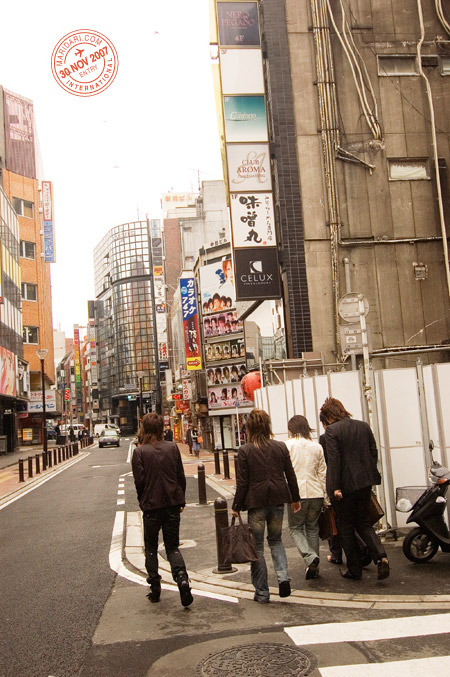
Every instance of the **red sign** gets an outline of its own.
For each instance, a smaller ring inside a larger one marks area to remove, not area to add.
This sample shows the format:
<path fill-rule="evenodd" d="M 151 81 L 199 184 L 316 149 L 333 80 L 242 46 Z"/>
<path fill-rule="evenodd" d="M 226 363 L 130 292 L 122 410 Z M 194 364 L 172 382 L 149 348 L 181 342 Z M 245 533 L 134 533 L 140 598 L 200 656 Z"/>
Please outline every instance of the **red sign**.
<path fill-rule="evenodd" d="M 68 401 L 70 398 L 70 393 L 69 389 L 65 389 L 64 393 L 64 397 L 65 401 Z"/>
<path fill-rule="evenodd" d="M 182 396 L 180 393 L 176 393 L 172 395 L 172 398 L 175 400 L 181 400 Z"/>

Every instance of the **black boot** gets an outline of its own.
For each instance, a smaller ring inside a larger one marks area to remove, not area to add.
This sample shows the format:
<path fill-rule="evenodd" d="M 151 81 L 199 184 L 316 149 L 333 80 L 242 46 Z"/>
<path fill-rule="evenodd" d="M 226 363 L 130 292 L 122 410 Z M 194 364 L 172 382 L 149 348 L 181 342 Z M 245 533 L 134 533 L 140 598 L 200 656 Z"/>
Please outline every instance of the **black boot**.
<path fill-rule="evenodd" d="M 147 580 L 150 584 L 150 591 L 147 596 L 149 600 L 153 603 L 155 603 L 159 602 L 161 593 L 161 584 L 160 579 L 150 582 L 148 578 Z"/>
<path fill-rule="evenodd" d="M 189 606 L 194 601 L 189 584 L 189 580 L 186 572 L 182 572 L 178 574 L 176 581 L 179 589 L 180 594 L 181 604 L 185 607 Z"/>

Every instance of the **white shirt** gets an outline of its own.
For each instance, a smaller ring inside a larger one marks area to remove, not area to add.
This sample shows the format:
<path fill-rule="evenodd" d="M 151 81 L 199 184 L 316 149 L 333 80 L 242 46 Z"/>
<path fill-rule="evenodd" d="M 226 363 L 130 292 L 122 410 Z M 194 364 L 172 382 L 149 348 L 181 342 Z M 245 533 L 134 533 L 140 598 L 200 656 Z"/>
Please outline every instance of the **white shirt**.
<path fill-rule="evenodd" d="M 323 498 L 326 494 L 325 484 L 326 472 L 326 465 L 322 447 L 318 442 L 300 437 L 292 437 L 285 441 L 286 446 L 287 446 L 297 479 L 301 499 L 316 498 Z"/>

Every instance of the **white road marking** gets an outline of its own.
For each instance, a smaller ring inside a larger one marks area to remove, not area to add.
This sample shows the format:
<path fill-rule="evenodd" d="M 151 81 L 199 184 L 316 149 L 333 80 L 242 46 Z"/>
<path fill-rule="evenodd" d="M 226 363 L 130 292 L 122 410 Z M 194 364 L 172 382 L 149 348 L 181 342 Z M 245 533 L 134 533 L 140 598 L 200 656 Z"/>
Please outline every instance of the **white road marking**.
<path fill-rule="evenodd" d="M 422 677 L 428 674 L 448 674 L 450 670 L 450 656 L 443 656 L 392 662 L 334 666 L 324 668 L 320 668 L 319 672 L 324 677 Z"/>
<path fill-rule="evenodd" d="M 286 627 L 285 632 L 289 635 L 296 645 L 328 644 L 338 642 L 372 641 L 397 638 L 450 633 L 450 613 L 422 616 L 414 616 L 370 621 L 320 624 L 304 626 Z"/>
<path fill-rule="evenodd" d="M 33 491 L 43 484 L 56 476 L 71 466 L 87 457 L 91 452 L 86 452 L 83 456 L 74 458 L 71 460 L 65 463 L 65 465 L 57 470 L 53 471 L 47 475 L 41 478 L 41 480 L 32 484 L 34 485 L 22 491 L 17 495 L 8 500 L 4 503 L 0 505 L 0 511 L 24 496 Z"/>
<path fill-rule="evenodd" d="M 125 505 L 125 500 L 123 499 L 119 499 L 118 498 L 117 503 L 118 506 Z"/>
<path fill-rule="evenodd" d="M 124 493 L 125 493 L 123 489 L 119 489 L 118 491 L 118 495 L 124 495 Z"/>

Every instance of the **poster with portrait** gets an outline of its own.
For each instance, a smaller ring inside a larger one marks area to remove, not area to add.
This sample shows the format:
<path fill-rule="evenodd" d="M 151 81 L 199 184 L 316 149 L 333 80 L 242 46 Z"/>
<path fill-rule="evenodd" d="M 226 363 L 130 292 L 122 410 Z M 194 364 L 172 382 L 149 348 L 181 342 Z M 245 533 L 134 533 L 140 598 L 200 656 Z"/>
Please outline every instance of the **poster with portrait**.
<path fill-rule="evenodd" d="M 202 308 L 203 316 L 221 311 L 228 310 L 235 307 L 235 291 L 233 267 L 231 258 L 226 258 L 221 261 L 216 263 L 205 265 L 200 268 L 200 281 Z"/>
<path fill-rule="evenodd" d="M 208 367 L 206 371 L 207 379 L 207 385 L 210 386 L 226 384 L 240 383 L 241 380 L 247 372 L 245 363 L 239 363 L 237 364 L 226 365 L 222 366 Z"/>
<path fill-rule="evenodd" d="M 0 347 L 0 394 L 15 397 L 17 392 L 16 379 L 16 375 L 17 371 L 16 366 L 16 355 L 10 351 L 3 347 Z"/>
<path fill-rule="evenodd" d="M 217 2 L 217 15 L 219 34 L 219 41 L 220 45 L 233 46 L 244 46 L 259 45 L 260 41 L 258 15 L 258 2 Z"/>
<path fill-rule="evenodd" d="M 211 362 L 215 362 L 223 360 L 236 360 L 240 358 L 245 359 L 245 342 L 243 337 L 239 339 L 235 339 L 228 341 L 222 341 L 215 343 L 207 343 L 205 346 L 205 359 L 207 363 Z"/>
<path fill-rule="evenodd" d="M 273 199 L 273 193 L 230 193 L 231 214 L 233 235 L 233 243 L 235 248 L 243 248 L 267 246 L 276 246 L 276 241 L 275 220 L 274 216 Z"/>
<path fill-rule="evenodd" d="M 228 167 L 229 186 L 230 192 L 261 191 L 265 190 L 270 191 L 272 187 L 269 144 L 234 144 L 226 143 Z"/>
<path fill-rule="evenodd" d="M 242 389 L 240 385 L 232 386 L 214 387 L 208 387 L 208 403 L 209 409 L 220 409 L 225 407 L 248 406 L 253 407 L 253 403 L 245 398 Z"/>
<path fill-rule="evenodd" d="M 203 318 L 204 332 L 205 338 L 223 336 L 230 334 L 242 333 L 243 329 L 243 322 L 237 319 L 237 313 L 234 309 L 230 311 L 214 314 Z"/>

